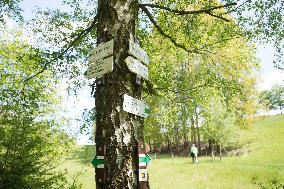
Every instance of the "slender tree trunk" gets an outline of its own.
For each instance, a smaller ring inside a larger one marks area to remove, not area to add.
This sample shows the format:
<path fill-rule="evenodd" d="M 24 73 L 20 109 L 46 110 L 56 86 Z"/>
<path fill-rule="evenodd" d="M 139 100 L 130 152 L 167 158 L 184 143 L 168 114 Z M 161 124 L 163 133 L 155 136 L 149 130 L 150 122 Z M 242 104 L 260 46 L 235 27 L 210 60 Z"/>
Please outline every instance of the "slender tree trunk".
<path fill-rule="evenodd" d="M 153 150 L 155 154 L 156 152 L 156 142 L 157 141 L 153 140 Z"/>
<path fill-rule="evenodd" d="M 222 158 L 222 147 L 220 143 L 219 145 L 219 155 L 220 161 Z"/>
<path fill-rule="evenodd" d="M 192 115 L 192 120 L 191 118 L 192 122 L 192 129 L 193 141 L 191 141 L 195 144 L 197 144 L 197 142 L 196 137 L 197 139 L 196 135 L 196 131 L 195 124 L 194 115 Z"/>
<path fill-rule="evenodd" d="M 169 152 L 171 150 L 170 145 L 170 139 L 168 135 L 167 136 L 167 151 Z"/>
<path fill-rule="evenodd" d="M 148 142 L 150 149 L 150 151 L 154 150 L 152 148 L 151 142 L 151 139 L 150 136 Z"/>
<path fill-rule="evenodd" d="M 105 149 L 105 173 L 106 178 L 105 183 L 101 183 L 96 178 L 96 189 L 110 189 L 121 188 L 134 189 L 138 188 L 138 142 L 144 142 L 143 126 L 144 128 L 143 118 L 131 114 L 123 111 L 123 95 L 127 94 L 137 99 L 141 99 L 141 88 L 134 85 L 134 81 L 135 75 L 129 71 L 124 61 L 128 55 L 130 35 L 135 35 L 135 22 L 138 12 L 138 0 L 98 0 L 98 7 L 97 40 L 98 44 L 114 39 L 114 70 L 110 73 L 106 74 L 101 78 L 96 80 L 96 90 L 95 94 L 96 102 L 96 136 L 95 138 L 97 153 L 99 149 Z"/>
<path fill-rule="evenodd" d="M 214 145 L 212 145 L 211 155 L 212 159 L 212 161 L 215 161 L 214 149 Z"/>
<path fill-rule="evenodd" d="M 201 151 L 201 147 L 200 136 L 199 121 L 198 119 L 199 119 L 197 111 L 195 111 L 196 117 L 196 121 L 195 119 L 196 125 L 197 136 L 198 142 L 198 150 Z"/>
<path fill-rule="evenodd" d="M 191 118 L 191 142 L 195 144 L 196 140 L 195 137 L 195 127 L 194 126 L 195 124 L 193 116 Z"/>

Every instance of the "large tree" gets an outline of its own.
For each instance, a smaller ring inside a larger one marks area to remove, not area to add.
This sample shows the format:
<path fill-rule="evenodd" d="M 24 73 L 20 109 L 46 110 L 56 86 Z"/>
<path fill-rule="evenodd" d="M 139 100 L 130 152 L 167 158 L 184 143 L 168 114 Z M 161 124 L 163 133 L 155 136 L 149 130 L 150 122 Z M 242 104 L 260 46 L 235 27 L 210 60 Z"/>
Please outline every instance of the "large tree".
<path fill-rule="evenodd" d="M 258 26 L 262 17 L 268 15 L 268 18 L 274 18 L 276 13 L 281 18 L 283 13 L 276 8 L 282 5 L 259 1 L 253 3 L 247 1 L 236 3 L 230 0 L 223 1 L 224 5 L 217 1 L 192 1 L 168 0 L 152 1 L 156 4 L 139 2 L 135 0 L 99 0 L 97 5 L 92 1 L 75 0 L 67 2 L 73 10 L 69 12 L 51 11 L 44 12 L 35 23 L 45 23 L 46 27 L 33 27 L 35 32 L 43 34 L 38 38 L 45 38 L 45 42 L 52 45 L 53 49 L 45 47 L 47 58 L 39 61 L 40 69 L 36 74 L 31 74 L 26 77 L 25 83 L 38 76 L 48 69 L 60 68 L 60 72 L 78 59 L 87 56 L 88 49 L 95 40 L 99 44 L 114 39 L 114 71 L 106 75 L 95 84 L 96 88 L 96 142 L 98 146 L 106 148 L 106 184 L 97 183 L 97 188 L 137 188 L 137 172 L 138 166 L 137 145 L 139 141 L 143 142 L 143 119 L 137 116 L 122 111 L 123 94 L 128 94 L 136 98 L 141 98 L 141 87 L 137 87 L 133 82 L 135 75 L 128 70 L 124 61 L 128 54 L 130 35 L 134 36 L 136 43 L 137 33 L 141 36 L 136 27 L 138 20 L 146 19 L 149 24 L 142 24 L 141 27 L 148 27 L 145 33 L 140 34 L 148 35 L 153 25 L 160 34 L 171 43 L 186 53 L 207 55 L 215 52 L 213 47 L 223 42 L 239 36 L 247 35 L 251 37 L 260 36 L 244 30 L 237 30 L 233 27 L 226 27 L 221 33 L 225 35 L 219 35 L 217 27 L 205 36 L 192 30 L 195 27 L 206 23 L 200 16 L 206 15 L 222 22 L 227 22 L 234 26 L 236 21 L 229 14 L 235 12 L 240 12 L 239 16 L 241 23 L 248 23 L 252 26 Z M 275 32 L 267 32 L 266 27 L 259 27 L 263 33 L 266 40 L 277 35 L 277 44 L 283 41 L 280 28 Z M 252 8 L 258 11 L 260 20 L 246 21 L 245 16 L 251 19 L 250 14 L 246 15 L 240 14 Z M 169 27 L 175 31 L 181 29 L 185 33 L 192 33 L 183 41 L 173 32 L 169 33 Z M 282 24 L 281 20 L 276 18 L 276 22 L 269 22 L 268 28 L 279 28 L 278 23 Z M 165 15 L 164 21 L 170 22 L 163 27 L 159 24 L 160 20 L 159 14 Z M 171 19 L 176 20 L 180 18 L 187 18 L 183 24 L 171 23 Z M 72 78 L 76 78 L 77 69 L 69 69 L 74 73 Z M 143 12 L 143 17 L 139 17 L 139 7 Z M 224 80 L 216 72 L 216 79 Z M 218 69 L 218 63 L 211 66 Z M 84 9 L 81 4 L 87 4 Z M 51 23 L 46 24 L 49 18 Z M 268 7 L 270 11 L 264 11 Z M 210 44 L 206 43 L 210 38 Z M 53 64 L 56 62 L 61 64 Z"/>

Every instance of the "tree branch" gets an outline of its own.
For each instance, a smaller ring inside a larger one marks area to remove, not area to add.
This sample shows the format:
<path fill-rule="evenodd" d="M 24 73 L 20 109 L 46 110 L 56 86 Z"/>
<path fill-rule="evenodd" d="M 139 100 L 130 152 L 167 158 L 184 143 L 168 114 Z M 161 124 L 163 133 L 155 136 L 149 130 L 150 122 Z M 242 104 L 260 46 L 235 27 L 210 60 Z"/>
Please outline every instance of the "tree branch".
<path fill-rule="evenodd" d="M 30 80 L 44 72 L 47 68 L 48 65 L 62 57 L 63 55 L 75 45 L 75 43 L 83 37 L 90 33 L 94 27 L 96 23 L 98 16 L 96 15 L 93 20 L 90 26 L 80 32 L 74 40 L 61 52 L 54 58 L 49 61 L 45 62 L 42 68 L 38 72 L 33 75 L 29 76 L 28 78 L 24 79 L 24 83 L 25 83 Z"/>
<path fill-rule="evenodd" d="M 241 7 L 247 3 L 251 3 L 251 0 L 247 0 L 245 1 L 235 8 L 231 10 L 224 13 L 222 13 L 222 15 L 225 14 L 229 14 L 229 13 L 237 11 L 237 9 L 241 8 Z"/>
<path fill-rule="evenodd" d="M 207 12 L 209 13 L 205 13 L 213 17 L 215 17 L 219 19 L 223 20 L 227 22 L 230 22 L 230 20 L 219 15 L 216 15 L 211 12 Z"/>
<path fill-rule="evenodd" d="M 167 38 L 177 47 L 181 48 L 187 52 L 190 53 L 195 53 L 199 54 L 198 51 L 189 49 L 187 48 L 182 44 L 178 43 L 175 38 L 165 33 L 162 29 L 157 23 L 154 19 L 150 12 L 149 11 L 145 6 L 141 6 L 142 11 L 147 15 L 149 19 L 153 24 L 159 32 L 162 35 Z"/>
<path fill-rule="evenodd" d="M 214 7 L 206 8 L 198 10 L 189 11 L 181 10 L 172 9 L 167 7 L 154 4 L 141 4 L 138 6 L 142 9 L 146 7 L 156 8 L 168 11 L 174 13 L 178 15 L 197 14 L 199 14 L 210 13 L 211 11 L 219 9 L 228 7 L 237 5 L 237 3 L 233 2 L 235 3 L 229 3 L 227 4 Z"/>

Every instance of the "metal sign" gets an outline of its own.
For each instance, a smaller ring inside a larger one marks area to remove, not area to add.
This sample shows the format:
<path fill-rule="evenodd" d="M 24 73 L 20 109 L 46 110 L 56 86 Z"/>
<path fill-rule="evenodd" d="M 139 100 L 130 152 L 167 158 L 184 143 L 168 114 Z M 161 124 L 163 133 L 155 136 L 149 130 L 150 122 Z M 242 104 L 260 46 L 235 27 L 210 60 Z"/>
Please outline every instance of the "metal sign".
<path fill-rule="evenodd" d="M 143 182 L 147 181 L 148 176 L 147 175 L 147 169 L 139 169 L 139 182 Z"/>
<path fill-rule="evenodd" d="M 144 102 L 140 100 L 134 98 L 126 94 L 124 94 L 123 109 L 125 111 L 139 116 L 144 117 L 144 118 L 148 116 L 150 112 L 149 106 Z"/>
<path fill-rule="evenodd" d="M 89 51 L 89 53 L 92 55 L 89 58 L 89 63 L 96 61 L 111 55 L 113 54 L 114 41 L 113 39 L 109 41 L 108 42 L 99 44 L 98 47 L 95 48 Z"/>
<path fill-rule="evenodd" d="M 148 154 L 138 154 L 139 156 L 139 166 L 145 166 L 149 165 L 152 159 L 151 158 Z"/>
<path fill-rule="evenodd" d="M 98 61 L 94 62 L 90 64 L 89 65 L 88 69 L 87 74 L 88 79 L 95 78 L 99 78 L 103 76 L 105 74 L 113 71 L 113 56 L 109 57 L 105 59 L 102 59 Z"/>
<path fill-rule="evenodd" d="M 148 80 L 148 68 L 144 65 L 138 60 L 133 58 L 133 57 L 130 56 L 126 58 L 125 61 L 127 65 L 127 66 L 131 72 L 135 73 L 145 79 Z"/>
<path fill-rule="evenodd" d="M 91 164 L 92 163 L 94 167 L 99 168 L 104 168 L 105 160 L 104 161 L 104 156 L 94 156 L 96 157 L 92 160 Z"/>
<path fill-rule="evenodd" d="M 146 52 L 147 51 L 145 51 L 137 44 L 133 42 L 135 41 L 131 40 L 129 42 L 129 53 L 133 56 L 141 61 L 145 64 L 149 64 L 149 58 Z"/>

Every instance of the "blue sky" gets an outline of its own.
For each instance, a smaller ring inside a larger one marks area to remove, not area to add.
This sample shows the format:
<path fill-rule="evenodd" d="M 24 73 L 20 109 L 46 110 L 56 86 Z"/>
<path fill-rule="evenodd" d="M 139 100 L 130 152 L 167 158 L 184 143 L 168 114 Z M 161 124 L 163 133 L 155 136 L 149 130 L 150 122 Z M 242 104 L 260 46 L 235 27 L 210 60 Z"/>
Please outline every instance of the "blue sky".
<path fill-rule="evenodd" d="M 258 86 L 259 90 L 269 89 L 272 85 L 277 84 L 284 84 L 283 78 L 284 80 L 284 72 L 278 69 L 274 68 L 272 63 L 273 59 L 274 49 L 272 46 L 267 44 L 268 45 L 259 45 L 258 50 L 257 57 L 260 58 L 262 71 L 259 74 L 260 80 Z M 89 109 L 94 107 L 94 99 L 90 97 L 90 88 L 86 87 L 79 92 L 78 98 L 73 97 L 67 95 L 66 88 L 68 86 L 64 86 L 61 90 L 62 95 L 65 96 L 65 103 L 62 105 L 64 109 L 77 110 L 69 112 L 69 117 L 79 117 L 78 114 L 82 113 L 83 109 Z M 31 19 L 34 16 L 33 11 L 37 5 L 39 8 L 49 8 L 51 9 L 58 8 L 67 10 L 67 8 L 62 6 L 60 0 L 23 0 L 20 5 L 23 10 L 23 15 L 25 20 Z M 81 144 L 86 144 L 88 138 L 83 135 L 80 135 L 80 141 L 77 141 Z M 74 126 L 76 127 L 76 124 L 72 124 Z"/>

